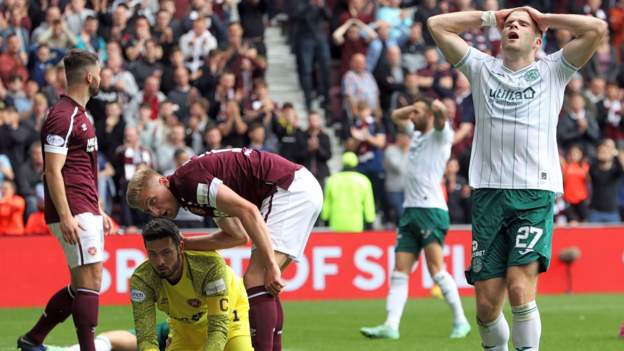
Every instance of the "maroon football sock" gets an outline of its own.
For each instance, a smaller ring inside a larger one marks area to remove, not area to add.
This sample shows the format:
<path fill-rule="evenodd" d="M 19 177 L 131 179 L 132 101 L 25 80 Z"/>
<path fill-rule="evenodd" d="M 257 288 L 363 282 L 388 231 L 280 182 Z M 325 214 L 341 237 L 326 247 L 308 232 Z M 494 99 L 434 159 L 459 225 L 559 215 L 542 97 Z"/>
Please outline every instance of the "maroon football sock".
<path fill-rule="evenodd" d="M 73 319 L 76 330 L 81 351 L 96 351 L 94 343 L 95 328 L 97 324 L 99 301 L 99 295 L 96 291 L 85 289 L 77 289 L 72 311 Z"/>
<path fill-rule="evenodd" d="M 247 289 L 250 306 L 250 310 L 249 314 L 252 340 L 252 344 L 255 351 L 273 351 L 273 342 L 274 332 L 276 328 L 277 316 L 275 297 L 270 294 L 263 285 Z"/>
<path fill-rule="evenodd" d="M 71 313 L 74 300 L 74 294 L 71 290 L 70 286 L 65 286 L 50 298 L 42 315 L 35 325 L 26 335 L 28 340 L 36 344 L 42 344 L 49 332 L 58 324 L 63 322 Z"/>
<path fill-rule="evenodd" d="M 273 351 L 281 351 L 282 347 L 282 340 L 283 326 L 284 318 L 282 304 L 278 295 L 275 299 L 277 317 L 275 330 L 273 338 Z"/>

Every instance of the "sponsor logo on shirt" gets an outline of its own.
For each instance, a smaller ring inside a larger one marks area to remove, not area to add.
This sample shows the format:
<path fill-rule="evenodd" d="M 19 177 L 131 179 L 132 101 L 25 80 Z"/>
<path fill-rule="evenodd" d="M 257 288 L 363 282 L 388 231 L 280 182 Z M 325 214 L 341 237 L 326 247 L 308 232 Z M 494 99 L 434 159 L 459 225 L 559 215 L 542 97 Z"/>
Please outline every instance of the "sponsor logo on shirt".
<path fill-rule="evenodd" d="M 55 146 L 61 146 L 64 144 L 64 140 L 61 136 L 52 134 L 48 134 L 46 138 L 46 142 L 50 145 Z"/>
<path fill-rule="evenodd" d="M 204 293 L 208 296 L 216 295 L 220 295 L 224 293 L 226 288 L 223 278 L 220 278 L 220 279 L 206 283 L 204 287 Z"/>
<path fill-rule="evenodd" d="M 495 100 L 496 103 L 507 105 L 518 105 L 526 100 L 531 100 L 535 98 L 536 93 L 534 89 L 530 87 L 523 90 L 512 90 L 499 88 L 495 90 L 491 89 L 489 91 L 489 100 Z"/>
<path fill-rule="evenodd" d="M 94 138 L 89 138 L 87 141 L 87 145 L 86 152 L 90 152 L 97 151 L 98 149 L 97 137 L 92 137 Z"/>
<path fill-rule="evenodd" d="M 143 302 L 145 299 L 145 294 L 141 291 L 137 289 L 131 289 L 130 293 L 131 301 L 136 302 Z"/>

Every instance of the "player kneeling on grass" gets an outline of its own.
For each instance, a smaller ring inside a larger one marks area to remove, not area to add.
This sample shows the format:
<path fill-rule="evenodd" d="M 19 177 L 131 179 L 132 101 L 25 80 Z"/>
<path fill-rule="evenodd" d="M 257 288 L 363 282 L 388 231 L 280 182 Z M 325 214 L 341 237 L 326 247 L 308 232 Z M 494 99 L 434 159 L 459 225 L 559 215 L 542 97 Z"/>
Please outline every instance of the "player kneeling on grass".
<path fill-rule="evenodd" d="M 379 326 L 361 328 L 361 333 L 370 338 L 399 339 L 399 323 L 408 295 L 408 278 L 412 268 L 417 260 L 421 250 L 424 249 L 428 269 L 433 279 L 440 288 L 445 300 L 451 308 L 453 316 L 453 327 L 450 338 L 463 338 L 470 332 L 471 328 L 465 317 L 455 282 L 449 273 L 444 269 L 442 247 L 449 225 L 449 217 L 447 205 L 442 192 L 441 181 L 451 152 L 453 132 L 447 121 L 447 113 L 444 104 L 438 100 L 432 101 L 421 99 L 412 105 L 394 111 L 392 116 L 394 121 L 412 137 L 408 158 L 404 207 L 406 212 L 400 217 L 395 254 L 395 268 L 391 277 L 391 284 L 387 299 L 387 307 L 388 315 L 385 323 Z"/>
<path fill-rule="evenodd" d="M 245 289 L 241 278 L 237 277 L 221 256 L 215 252 L 201 252 L 185 251 L 180 232 L 176 225 L 169 220 L 160 218 L 150 221 L 143 229 L 143 237 L 148 257 L 148 261 L 138 266 L 131 278 L 131 298 L 136 331 L 138 350 L 159 351 L 156 330 L 156 307 L 169 316 L 170 338 L 167 350 L 244 351 L 252 350 L 248 315 L 249 305 Z"/>

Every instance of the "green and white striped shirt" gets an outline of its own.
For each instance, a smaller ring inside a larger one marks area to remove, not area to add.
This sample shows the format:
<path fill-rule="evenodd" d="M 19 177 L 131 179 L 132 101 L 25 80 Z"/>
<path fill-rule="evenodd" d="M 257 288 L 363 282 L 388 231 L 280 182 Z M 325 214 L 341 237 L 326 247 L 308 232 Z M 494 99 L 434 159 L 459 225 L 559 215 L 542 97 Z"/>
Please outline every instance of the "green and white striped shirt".
<path fill-rule="evenodd" d="M 504 66 L 503 61 L 481 52 L 471 47 L 467 53 L 455 66 L 466 75 L 471 84 L 476 120 L 475 130 L 469 172 L 469 183 L 472 188 L 527 189 L 547 190 L 562 194 L 562 181 L 556 137 L 556 128 L 563 101 L 565 87 L 573 75 L 578 69 L 566 61 L 561 50 L 545 57 L 520 70 L 514 72 Z"/>

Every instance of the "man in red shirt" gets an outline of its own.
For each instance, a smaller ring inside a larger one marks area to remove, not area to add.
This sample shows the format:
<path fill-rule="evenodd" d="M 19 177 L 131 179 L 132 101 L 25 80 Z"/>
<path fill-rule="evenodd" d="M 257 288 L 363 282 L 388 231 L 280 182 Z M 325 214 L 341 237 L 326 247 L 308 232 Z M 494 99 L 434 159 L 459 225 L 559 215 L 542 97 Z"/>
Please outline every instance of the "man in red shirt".
<path fill-rule="evenodd" d="M 67 95 L 62 95 L 58 103 L 51 108 L 41 130 L 44 158 L 45 219 L 50 229 L 58 239 L 64 250 L 71 275 L 71 284 L 59 290 L 49 301 L 41 318 L 29 332 L 18 339 L 18 348 L 22 350 L 45 350 L 43 342 L 48 333 L 71 314 L 75 325 L 81 350 L 95 351 L 94 334 L 98 316 L 99 294 L 101 283 L 104 241 L 102 236 L 110 227 L 110 219 L 104 214 L 99 205 L 97 189 L 97 140 L 94 128 L 85 110 L 85 105 L 91 97 L 98 94 L 100 79 L 100 65 L 96 54 L 79 50 L 73 50 L 63 59 L 67 83 Z"/>
<path fill-rule="evenodd" d="M 15 193 L 15 184 L 9 180 L 5 180 L 0 187 L 0 235 L 4 234 L 15 235 L 20 235 L 24 234 L 24 224 L 23 219 L 25 207 L 25 199 Z"/>
<path fill-rule="evenodd" d="M 156 217 L 175 218 L 181 206 L 198 215 L 213 217 L 222 231 L 207 236 L 185 239 L 185 247 L 190 250 L 215 250 L 246 244 L 248 234 L 255 246 L 244 279 L 250 303 L 250 322 L 253 346 L 256 351 L 266 351 L 281 350 L 281 340 L 283 317 L 282 308 L 278 295 L 284 286 L 281 273 L 293 259 L 301 257 L 312 228 L 321 210 L 323 198 L 319 183 L 307 169 L 276 154 L 243 148 L 211 151 L 192 159 L 177 169 L 173 175 L 164 177 L 150 169 L 138 170 L 128 185 L 127 196 L 128 204 Z"/>

